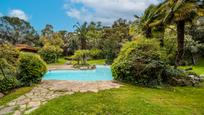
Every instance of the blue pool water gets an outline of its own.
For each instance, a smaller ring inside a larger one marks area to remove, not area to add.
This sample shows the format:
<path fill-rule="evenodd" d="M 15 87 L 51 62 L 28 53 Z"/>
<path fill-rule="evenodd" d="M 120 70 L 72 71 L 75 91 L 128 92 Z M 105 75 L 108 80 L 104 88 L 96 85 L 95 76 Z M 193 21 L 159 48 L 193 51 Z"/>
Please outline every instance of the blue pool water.
<path fill-rule="evenodd" d="M 94 70 L 54 70 L 47 72 L 43 78 L 45 80 L 66 80 L 83 81 L 100 81 L 109 80 L 113 80 L 111 69 L 109 66 L 96 66 L 96 69 Z"/>

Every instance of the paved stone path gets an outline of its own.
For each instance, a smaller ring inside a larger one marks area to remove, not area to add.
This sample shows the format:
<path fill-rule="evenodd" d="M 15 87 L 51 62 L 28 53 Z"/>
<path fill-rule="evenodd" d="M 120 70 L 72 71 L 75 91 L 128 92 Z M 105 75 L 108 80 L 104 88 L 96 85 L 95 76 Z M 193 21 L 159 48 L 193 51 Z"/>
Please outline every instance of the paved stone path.
<path fill-rule="evenodd" d="M 28 114 L 40 107 L 42 105 L 46 103 L 50 100 L 56 98 L 60 96 L 66 95 L 70 95 L 75 93 L 76 92 L 97 92 L 100 90 L 104 90 L 114 88 L 119 88 L 121 85 L 112 81 L 105 81 L 89 82 L 69 81 L 43 81 L 42 84 L 39 85 L 34 88 L 28 93 L 24 95 L 23 95 L 16 99 L 10 102 L 4 106 L 0 106 L 0 115 L 9 114 L 17 115 Z"/>

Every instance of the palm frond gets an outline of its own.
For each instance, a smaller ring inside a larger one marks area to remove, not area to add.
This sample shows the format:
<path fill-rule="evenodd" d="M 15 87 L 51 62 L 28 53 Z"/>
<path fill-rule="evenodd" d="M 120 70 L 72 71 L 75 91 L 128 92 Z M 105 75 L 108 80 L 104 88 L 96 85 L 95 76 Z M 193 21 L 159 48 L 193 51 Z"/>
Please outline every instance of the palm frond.
<path fill-rule="evenodd" d="M 154 20 L 151 24 L 150 22 L 149 27 L 154 27 L 162 24 L 163 20 L 161 19 L 159 20 Z"/>
<path fill-rule="evenodd" d="M 178 9 L 177 10 L 174 14 L 174 19 L 175 21 L 184 20 L 188 20 L 192 19 L 196 16 L 198 7 L 195 3 L 189 2 L 190 3 L 185 3 L 185 5 L 184 5 Z"/>

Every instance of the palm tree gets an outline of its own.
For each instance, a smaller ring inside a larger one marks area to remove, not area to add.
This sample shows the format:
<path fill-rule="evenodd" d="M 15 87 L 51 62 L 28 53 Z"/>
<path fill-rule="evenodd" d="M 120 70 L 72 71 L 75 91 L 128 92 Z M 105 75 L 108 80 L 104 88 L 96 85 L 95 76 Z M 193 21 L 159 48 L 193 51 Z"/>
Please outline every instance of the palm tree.
<path fill-rule="evenodd" d="M 202 5 L 201 5 L 197 3 L 201 0 L 166 0 L 161 4 L 160 8 L 161 8 L 163 12 L 165 12 L 163 20 L 164 25 L 165 24 L 169 24 L 176 23 L 177 27 L 177 35 L 178 49 L 175 64 L 176 66 L 180 64 L 180 60 L 181 60 L 184 54 L 184 43 L 185 23 L 188 22 L 192 22 L 193 20 L 194 19 L 199 16 L 203 16 L 204 14 L 204 10 Z"/>
<path fill-rule="evenodd" d="M 74 24 L 74 28 L 76 28 L 75 32 L 76 32 L 80 40 L 81 45 L 81 49 L 83 50 L 87 48 L 87 34 L 89 30 L 86 22 L 84 22 L 81 26 L 78 22 L 75 26 Z"/>

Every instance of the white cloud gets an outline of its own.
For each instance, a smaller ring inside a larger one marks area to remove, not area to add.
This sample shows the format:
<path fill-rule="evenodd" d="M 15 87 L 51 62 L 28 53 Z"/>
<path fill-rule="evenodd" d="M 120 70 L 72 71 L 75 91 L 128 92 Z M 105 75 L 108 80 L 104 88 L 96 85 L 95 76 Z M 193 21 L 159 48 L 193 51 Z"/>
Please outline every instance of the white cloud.
<path fill-rule="evenodd" d="M 77 19 L 80 19 L 82 14 L 80 13 L 82 12 L 76 9 L 72 9 L 74 8 L 70 9 L 70 10 L 66 12 L 68 16 L 73 17 Z"/>
<path fill-rule="evenodd" d="M 154 3 L 158 3 L 158 0 L 70 0 L 72 1 L 64 4 L 64 8 L 68 11 L 66 11 L 67 15 L 78 20 L 83 21 L 100 21 L 104 24 L 109 25 L 115 20 L 119 18 L 123 18 L 125 19 L 132 20 L 133 19 L 135 14 L 137 14 L 141 15 L 146 8 L 151 4 Z M 75 4 L 73 6 L 69 5 L 71 4 Z"/>
<path fill-rule="evenodd" d="M 9 16 L 13 17 L 17 17 L 26 21 L 28 20 L 28 17 L 25 12 L 19 9 L 12 9 L 14 10 L 10 10 L 8 14 Z"/>

